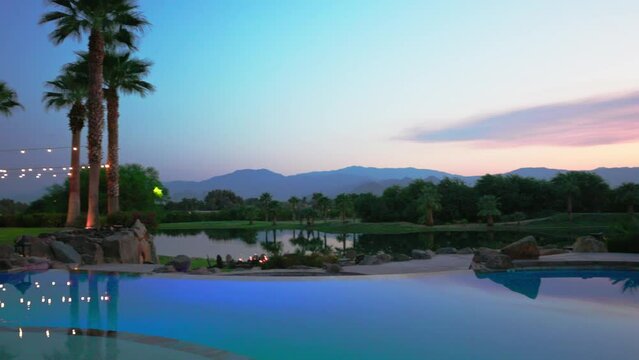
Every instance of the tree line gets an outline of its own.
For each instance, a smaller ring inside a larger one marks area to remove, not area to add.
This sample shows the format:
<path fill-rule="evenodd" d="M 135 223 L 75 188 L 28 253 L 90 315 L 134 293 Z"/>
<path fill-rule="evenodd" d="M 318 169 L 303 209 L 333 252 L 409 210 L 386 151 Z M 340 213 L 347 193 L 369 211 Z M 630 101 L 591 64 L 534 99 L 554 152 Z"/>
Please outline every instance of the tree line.
<path fill-rule="evenodd" d="M 281 220 L 295 220 L 312 224 L 318 219 L 338 218 L 344 222 L 349 218 L 356 218 L 366 222 L 393 222 L 404 221 L 429 225 L 449 223 L 484 221 L 490 225 L 498 218 L 502 221 L 519 221 L 527 218 L 542 217 L 558 212 L 567 212 L 572 219 L 572 212 L 634 212 L 634 207 L 639 205 L 639 184 L 627 183 L 613 189 L 599 176 L 593 173 L 576 171 L 558 174 L 549 181 L 515 175 L 483 175 L 472 187 L 458 179 L 446 178 L 436 184 L 417 179 L 405 187 L 391 186 L 378 196 L 370 193 L 358 194 L 341 194 L 332 199 L 320 193 L 307 197 L 292 197 L 286 201 L 276 201 L 270 193 L 263 193 L 260 197 L 244 199 L 229 190 L 211 190 L 203 200 L 188 198 L 175 202 L 169 201 L 164 208 L 169 211 L 210 211 L 228 214 L 225 219 L 237 218 L 252 221 L 258 219 L 274 222 Z"/>

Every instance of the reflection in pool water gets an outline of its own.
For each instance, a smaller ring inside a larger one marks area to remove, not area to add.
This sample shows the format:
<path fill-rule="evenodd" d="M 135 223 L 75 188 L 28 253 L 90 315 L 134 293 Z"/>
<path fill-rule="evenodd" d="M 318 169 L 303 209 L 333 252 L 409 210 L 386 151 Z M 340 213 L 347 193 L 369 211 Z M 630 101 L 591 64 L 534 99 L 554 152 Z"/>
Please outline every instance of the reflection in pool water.
<path fill-rule="evenodd" d="M 155 235 L 155 243 L 159 254 L 173 256 L 181 254 L 198 257 L 214 257 L 219 254 L 223 257 L 228 253 L 235 258 L 245 258 L 252 255 L 264 253 L 263 243 L 278 241 L 282 243 L 284 253 L 292 253 L 298 251 L 310 251 L 327 246 L 335 250 L 343 250 L 353 248 L 362 253 L 373 254 L 382 251 L 391 254 L 403 253 L 409 255 L 412 249 L 436 249 L 440 247 L 450 246 L 458 248 L 484 246 L 498 248 L 531 234 L 511 231 L 489 232 L 447 232 L 396 234 L 338 234 L 301 230 L 275 230 L 261 231 L 241 229 L 216 230 L 163 230 Z M 568 245 L 573 242 L 575 234 L 550 234 L 536 233 L 535 236 L 540 244 Z"/>
<path fill-rule="evenodd" d="M 105 337 L 122 332 L 172 338 L 225 350 L 258 359 L 353 359 L 421 359 L 425 358 L 468 359 L 532 359 L 547 358 L 570 359 L 631 359 L 639 350 L 636 334 L 639 329 L 639 294 L 634 291 L 639 280 L 639 273 L 626 271 L 555 271 L 503 273 L 477 276 L 469 271 L 416 276 L 368 277 L 345 277 L 318 279 L 223 279 L 217 280 L 185 279 L 107 274 L 89 274 L 55 271 L 33 274 L 0 274 L 0 282 L 5 290 L 0 292 L 0 300 L 6 305 L 0 309 L 1 324 L 14 329 L 31 327 L 88 330 Z M 15 333 L 16 342 L 10 351 L 19 350 L 21 341 L 33 338 L 34 334 L 24 333 L 23 340 Z M 38 341 L 47 341 L 41 333 Z"/>

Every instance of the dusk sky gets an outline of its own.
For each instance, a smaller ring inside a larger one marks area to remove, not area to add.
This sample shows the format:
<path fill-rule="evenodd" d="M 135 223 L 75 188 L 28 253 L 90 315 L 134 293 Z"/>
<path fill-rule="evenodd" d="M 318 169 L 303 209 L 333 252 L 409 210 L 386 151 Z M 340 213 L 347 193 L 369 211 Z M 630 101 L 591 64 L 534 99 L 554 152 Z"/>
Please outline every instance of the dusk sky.
<path fill-rule="evenodd" d="M 148 79 L 158 90 L 146 98 L 128 96 L 121 100 L 121 163 L 136 162 L 159 169 L 162 180 L 198 180 L 244 168 L 266 168 L 286 174 L 339 168 L 351 165 L 431 168 L 467 176 L 534 166 L 574 169 L 639 165 L 639 20 L 639 1 L 624 1 L 483 1 L 227 0 L 148 0 L 140 2 L 141 9 L 152 25 L 140 40 L 138 56 L 155 62 Z M 14 88 L 26 109 L 0 121 L 0 149 L 70 146 L 66 112 L 45 111 L 41 100 L 44 82 L 54 78 L 63 64 L 74 60 L 73 50 L 86 50 L 86 38 L 56 46 L 47 37 L 53 25 L 37 25 L 47 6 L 42 0 L 0 0 L 0 78 Z M 23 155 L 0 152 L 0 167 L 67 166 L 69 157 L 67 151 Z"/>

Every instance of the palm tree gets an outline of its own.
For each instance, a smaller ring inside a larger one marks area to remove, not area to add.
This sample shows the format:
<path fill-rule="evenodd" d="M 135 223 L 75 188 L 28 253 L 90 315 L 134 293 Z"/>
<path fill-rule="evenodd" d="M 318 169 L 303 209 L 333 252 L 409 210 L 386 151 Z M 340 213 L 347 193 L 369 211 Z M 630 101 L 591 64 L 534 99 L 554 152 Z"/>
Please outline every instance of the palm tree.
<path fill-rule="evenodd" d="M 289 198 L 288 202 L 291 208 L 292 214 L 292 220 L 295 221 L 298 210 L 299 205 L 300 203 L 300 199 L 294 196 L 293 196 Z"/>
<path fill-rule="evenodd" d="M 119 124 L 119 94 L 136 94 L 142 97 L 155 90 L 153 85 L 141 79 L 147 76 L 152 65 L 150 61 L 133 58 L 130 52 L 123 52 L 107 51 L 104 58 L 104 79 L 105 85 L 104 94 L 107 106 L 108 151 L 107 186 L 107 202 L 108 216 L 120 211 L 119 200 L 119 138 L 118 134 Z M 74 64 L 75 70 L 79 72 L 88 72 L 88 53 L 79 53 L 82 60 Z"/>
<path fill-rule="evenodd" d="M 63 108 L 69 108 L 68 117 L 69 121 L 68 126 L 72 133 L 71 170 L 70 168 L 68 207 L 67 212 L 66 226 L 74 226 L 81 212 L 80 197 L 80 138 L 86 116 L 86 109 L 84 102 L 87 96 L 87 78 L 86 73 L 78 73 L 74 72 L 67 66 L 63 71 L 55 80 L 46 82 L 46 86 L 51 90 L 44 93 L 43 100 L 47 109 L 54 109 L 59 110 Z"/>
<path fill-rule="evenodd" d="M 259 199 L 260 207 L 261 207 L 265 217 L 265 221 L 268 221 L 270 208 L 272 201 L 272 196 L 270 193 L 266 192 L 262 193 Z"/>
<path fill-rule="evenodd" d="M 107 205 L 109 215 L 119 211 L 119 141 L 118 137 L 119 105 L 119 93 L 128 94 L 136 94 L 143 97 L 148 93 L 154 91 L 154 86 L 142 79 L 147 76 L 152 63 L 141 59 L 132 58 L 130 52 L 119 53 L 107 52 L 104 61 L 104 79 L 106 87 L 104 91 L 107 107 L 108 146 L 107 193 L 108 198 Z"/>
<path fill-rule="evenodd" d="M 625 205 L 629 214 L 634 214 L 634 206 L 639 204 L 639 184 L 631 183 L 624 183 L 615 190 L 618 203 Z"/>
<path fill-rule="evenodd" d="M 16 92 L 12 89 L 4 82 L 0 80 L 0 113 L 7 117 L 12 114 L 13 109 L 18 108 L 24 108 L 18 101 Z"/>
<path fill-rule="evenodd" d="M 431 183 L 427 183 L 425 187 L 424 187 L 418 200 L 420 210 L 424 213 L 424 218 L 427 226 L 434 226 L 434 212 L 441 209 L 441 197 L 435 186 Z"/>
<path fill-rule="evenodd" d="M 553 184 L 557 187 L 558 191 L 566 197 L 566 208 L 569 216 L 569 220 L 572 221 L 573 219 L 573 201 L 575 197 L 579 195 L 580 189 L 578 185 L 577 180 L 578 172 L 569 172 L 567 173 L 562 173 L 558 174 L 551 180 Z"/>
<path fill-rule="evenodd" d="M 487 226 L 492 227 L 494 224 L 494 216 L 498 216 L 502 213 L 498 210 L 499 204 L 498 200 L 495 196 L 491 195 L 485 195 L 478 199 L 477 206 L 479 210 L 478 215 L 487 219 Z"/>
<path fill-rule="evenodd" d="M 352 211 L 353 205 L 352 199 L 349 195 L 343 194 L 339 194 L 335 199 L 335 205 L 338 210 L 339 210 L 340 214 L 340 218 L 343 223 L 347 222 L 346 221 L 346 216 Z"/>
<path fill-rule="evenodd" d="M 104 122 L 103 93 L 103 65 L 105 50 L 105 42 L 114 45 L 121 45 L 133 49 L 135 33 L 141 31 L 148 23 L 138 11 L 138 7 L 133 0 L 48 0 L 57 10 L 44 14 L 40 21 L 41 24 L 51 22 L 55 23 L 55 28 L 50 35 L 51 40 L 58 45 L 71 36 L 78 38 L 83 34 L 89 34 L 88 55 L 88 120 L 89 176 L 88 212 L 86 227 L 91 228 L 99 227 L 99 188 L 100 167 L 102 160 L 102 134 Z"/>

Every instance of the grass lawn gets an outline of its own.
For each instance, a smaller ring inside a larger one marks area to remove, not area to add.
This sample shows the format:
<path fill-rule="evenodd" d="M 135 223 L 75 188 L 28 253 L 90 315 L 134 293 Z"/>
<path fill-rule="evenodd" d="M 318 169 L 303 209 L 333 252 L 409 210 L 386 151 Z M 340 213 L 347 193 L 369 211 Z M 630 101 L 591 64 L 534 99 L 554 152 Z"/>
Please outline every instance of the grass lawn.
<path fill-rule="evenodd" d="M 0 228 L 0 245 L 13 245 L 14 240 L 21 235 L 29 235 L 36 236 L 42 233 L 46 233 L 58 231 L 60 229 L 54 228 Z"/>
<path fill-rule="evenodd" d="M 309 227 L 298 222 L 288 221 L 278 222 L 276 226 L 269 222 L 261 221 L 256 221 L 251 225 L 246 221 L 220 221 L 198 222 L 168 223 L 159 225 L 159 230 L 184 229 L 194 230 L 201 229 L 249 229 L 260 230 L 283 229 L 311 229 L 330 233 L 395 234 L 436 231 L 485 231 L 489 229 L 486 224 L 480 223 L 437 225 L 432 227 L 404 222 L 380 223 L 342 222 L 330 220 L 328 221 L 318 221 L 313 225 Z M 491 230 L 496 231 L 529 230 L 577 230 L 602 231 L 632 218 L 639 221 L 639 215 L 631 215 L 624 213 L 586 213 L 582 214 L 575 214 L 572 223 L 568 218 L 568 214 L 560 214 L 545 218 L 525 220 L 518 224 L 513 222 L 503 223 L 496 223 Z"/>

